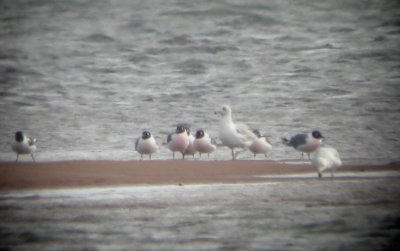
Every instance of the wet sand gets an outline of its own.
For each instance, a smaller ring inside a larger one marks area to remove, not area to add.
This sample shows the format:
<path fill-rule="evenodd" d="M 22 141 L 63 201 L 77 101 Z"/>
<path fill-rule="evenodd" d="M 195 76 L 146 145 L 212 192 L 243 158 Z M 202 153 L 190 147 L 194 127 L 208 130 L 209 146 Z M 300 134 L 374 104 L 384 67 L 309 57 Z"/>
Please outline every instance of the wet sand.
<path fill-rule="evenodd" d="M 229 161 L 159 160 L 149 161 L 69 161 L 36 163 L 24 162 L 18 163 L 6 162 L 0 163 L 0 190 L 40 189 L 86 187 L 126 186 L 137 185 L 164 185 L 205 184 L 222 183 L 227 184 L 265 182 L 277 182 L 288 180 L 284 175 L 297 174 L 309 174 L 308 178 L 317 179 L 316 170 L 310 164 L 295 164 L 272 161 Z M 400 171 L 400 163 L 390 165 L 370 166 L 366 165 L 360 166 L 343 166 L 337 170 L 337 173 L 348 172 L 368 172 L 391 171 Z M 330 179 L 330 173 L 326 173 L 323 179 Z M 296 178 L 290 178 L 293 182 Z"/>

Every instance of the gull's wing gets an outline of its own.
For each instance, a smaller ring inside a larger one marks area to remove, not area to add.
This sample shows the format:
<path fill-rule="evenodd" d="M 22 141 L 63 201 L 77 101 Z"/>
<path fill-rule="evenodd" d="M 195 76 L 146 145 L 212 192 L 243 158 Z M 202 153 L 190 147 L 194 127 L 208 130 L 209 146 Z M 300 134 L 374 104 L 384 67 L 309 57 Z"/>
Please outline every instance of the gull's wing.
<path fill-rule="evenodd" d="M 135 149 L 136 151 L 139 143 L 140 137 L 136 139 L 135 144 Z"/>
<path fill-rule="evenodd" d="M 240 123 L 239 123 L 237 124 L 236 125 L 236 131 L 244 141 L 249 142 L 251 142 L 257 139 L 257 137 L 252 130 L 250 130 L 248 126 L 244 124 Z"/>
<path fill-rule="evenodd" d="M 167 139 L 167 143 L 169 143 L 172 139 L 172 135 L 174 134 L 168 134 Z"/>
<path fill-rule="evenodd" d="M 307 135 L 308 134 L 298 134 L 294 136 L 290 139 L 289 144 L 291 146 L 295 147 L 295 148 L 301 145 L 304 145 L 306 143 Z"/>

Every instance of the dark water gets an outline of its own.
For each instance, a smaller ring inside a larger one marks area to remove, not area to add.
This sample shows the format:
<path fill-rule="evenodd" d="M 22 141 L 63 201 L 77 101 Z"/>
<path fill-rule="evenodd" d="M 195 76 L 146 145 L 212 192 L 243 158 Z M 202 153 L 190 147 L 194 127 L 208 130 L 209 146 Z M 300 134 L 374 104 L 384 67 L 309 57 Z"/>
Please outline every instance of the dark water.
<path fill-rule="evenodd" d="M 66 159 L 135 159 L 139 156 L 133 152 L 134 139 L 145 129 L 152 131 L 159 143 L 165 142 L 166 134 L 172 131 L 177 123 L 184 122 L 192 124 L 192 130 L 205 127 L 212 137 L 217 137 L 217 119 L 212 113 L 226 102 L 232 106 L 235 120 L 244 122 L 270 136 L 275 147 L 271 159 L 298 158 L 299 153 L 280 145 L 280 137 L 314 129 L 320 129 L 330 144 L 338 149 L 344 159 L 388 162 L 399 159 L 400 146 L 399 135 L 400 106 L 399 102 L 400 12 L 398 1 L 193 1 L 9 1 L 0 2 L 0 160 L 11 160 L 15 159 L 9 145 L 16 130 L 21 129 L 38 139 L 37 159 L 42 161 Z M 212 157 L 218 159 L 229 159 L 229 151 L 221 148 Z M 170 152 L 163 147 L 155 157 L 161 159 L 170 158 Z M 240 158 L 252 158 L 247 152 Z"/>
<path fill-rule="evenodd" d="M 400 231 L 400 182 L 398 174 L 392 177 L 358 178 L 349 178 L 337 180 L 306 178 L 302 181 L 275 183 L 237 185 L 163 186 L 36 191 L 0 194 L 0 250 L 7 250 L 363 250 L 398 250 Z"/>

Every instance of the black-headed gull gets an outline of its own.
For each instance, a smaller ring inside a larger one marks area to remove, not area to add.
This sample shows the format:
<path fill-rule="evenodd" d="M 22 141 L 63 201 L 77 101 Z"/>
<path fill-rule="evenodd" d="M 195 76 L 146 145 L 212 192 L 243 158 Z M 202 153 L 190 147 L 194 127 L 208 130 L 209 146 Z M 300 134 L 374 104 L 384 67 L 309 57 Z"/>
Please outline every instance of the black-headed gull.
<path fill-rule="evenodd" d="M 207 133 L 202 129 L 200 129 L 196 131 L 195 139 L 193 143 L 193 144 L 195 148 L 200 154 L 200 157 L 202 153 L 207 153 L 209 158 L 209 154 L 213 152 L 216 148 L 216 145 L 212 144 L 211 139 Z"/>
<path fill-rule="evenodd" d="M 19 156 L 21 154 L 30 154 L 34 162 L 35 160 L 33 153 L 36 149 L 36 139 L 25 136 L 23 132 L 18 130 L 15 134 L 15 140 L 13 144 L 12 145 L 12 149 L 17 155 L 16 162 L 18 162 Z"/>
<path fill-rule="evenodd" d="M 144 154 L 149 155 L 149 159 L 151 160 L 151 155 L 157 151 L 158 149 L 157 143 L 152 135 L 149 131 L 143 131 L 141 137 L 137 138 L 135 145 L 135 150 L 140 153 L 142 160 Z"/>
<path fill-rule="evenodd" d="M 219 137 L 223 145 L 224 145 L 230 148 L 232 153 L 232 159 L 234 160 L 239 152 L 235 154 L 234 149 L 236 148 L 240 148 L 244 149 L 250 146 L 251 144 L 257 137 L 248 127 L 248 126 L 244 124 L 234 123 L 232 119 L 232 110 L 228 105 L 224 105 L 221 110 L 214 112 L 217 114 L 221 115 L 221 118 L 219 130 Z"/>
<path fill-rule="evenodd" d="M 316 168 L 317 168 L 319 178 L 322 178 L 322 172 L 326 170 L 331 170 L 331 176 L 333 177 L 336 168 L 340 166 L 341 166 L 342 162 L 339 155 L 338 151 L 335 148 L 327 146 L 320 146 L 315 152 L 312 159 L 312 165 Z"/>
<path fill-rule="evenodd" d="M 298 151 L 302 152 L 302 159 L 304 156 L 304 152 L 308 154 L 308 158 L 310 159 L 310 153 L 315 151 L 322 143 L 322 141 L 324 138 L 320 132 L 318 131 L 312 131 L 311 133 L 305 134 L 298 134 L 290 138 L 290 140 L 286 139 L 287 138 L 282 138 L 283 143 L 286 145 L 294 147 L 294 149 L 298 150 Z"/>
<path fill-rule="evenodd" d="M 178 151 L 182 153 L 182 159 L 184 159 L 184 153 L 189 144 L 189 138 L 186 130 L 184 126 L 182 125 L 178 125 L 176 129 L 175 133 L 171 134 L 168 135 L 167 139 L 167 143 L 168 147 L 173 153 L 173 159 L 175 159 L 175 152 Z"/>
<path fill-rule="evenodd" d="M 184 153 L 184 155 L 192 155 L 194 159 L 194 155 L 198 152 L 197 151 L 194 146 L 193 144 L 195 139 L 195 137 L 191 134 L 190 129 L 189 127 L 184 125 L 186 131 L 189 139 L 189 144 Z"/>
<path fill-rule="evenodd" d="M 253 130 L 254 133 L 257 137 L 258 138 L 254 140 L 249 147 L 249 149 L 254 155 L 255 158 L 256 154 L 264 154 L 266 158 L 267 156 L 269 151 L 270 152 L 272 148 L 272 147 L 271 143 L 267 140 L 266 136 L 262 135 L 261 134 L 258 130 Z"/>

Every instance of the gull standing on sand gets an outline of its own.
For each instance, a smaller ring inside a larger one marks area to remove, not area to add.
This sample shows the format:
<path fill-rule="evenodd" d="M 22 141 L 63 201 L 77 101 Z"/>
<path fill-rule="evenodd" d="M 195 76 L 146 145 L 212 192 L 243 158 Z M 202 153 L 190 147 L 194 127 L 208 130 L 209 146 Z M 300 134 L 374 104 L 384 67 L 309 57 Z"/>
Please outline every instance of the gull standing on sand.
<path fill-rule="evenodd" d="M 185 156 L 184 153 L 186 149 L 189 145 L 189 138 L 186 130 L 184 126 L 182 125 L 178 125 L 176 129 L 175 133 L 171 134 L 168 135 L 167 139 L 167 143 L 168 147 L 173 153 L 173 159 L 175 159 L 175 152 L 178 151 L 182 153 L 182 158 L 183 160 Z"/>
<path fill-rule="evenodd" d="M 258 138 L 254 140 L 250 146 L 249 145 L 249 149 L 254 155 L 255 158 L 256 154 L 264 154 L 266 158 L 269 151 L 270 152 L 272 148 L 272 147 L 271 143 L 267 140 L 266 136 L 261 135 L 261 133 L 257 130 L 253 130 L 254 133 Z"/>
<path fill-rule="evenodd" d="M 34 153 L 36 149 L 36 139 L 34 138 L 30 138 L 24 135 L 25 134 L 21 131 L 17 131 L 15 134 L 15 140 L 13 144 L 12 145 L 12 149 L 17 155 L 16 161 L 14 162 L 18 162 L 19 156 L 21 154 L 30 154 L 32 158 L 33 162 L 35 159 L 33 155 L 33 151 Z"/>
<path fill-rule="evenodd" d="M 200 154 L 200 157 L 202 153 L 207 153 L 209 158 L 210 153 L 212 153 L 216 148 L 216 147 L 213 143 L 212 145 L 211 139 L 207 133 L 202 129 L 198 129 L 196 133 L 196 137 L 193 143 L 194 147 Z"/>
<path fill-rule="evenodd" d="M 151 159 L 151 155 L 157 151 L 158 149 L 158 147 L 154 138 L 150 132 L 148 131 L 143 131 L 141 137 L 137 138 L 135 145 L 135 150 L 140 153 L 141 157 L 142 160 L 143 158 L 143 154 L 148 154 L 149 156 L 150 161 Z"/>
<path fill-rule="evenodd" d="M 247 125 L 243 124 L 235 124 L 232 120 L 232 110 L 228 105 L 224 105 L 221 110 L 215 112 L 215 114 L 221 115 L 220 127 L 219 130 L 219 137 L 223 145 L 224 145 L 230 148 L 232 153 L 232 159 L 235 160 L 237 156 L 240 152 L 235 153 L 234 150 L 236 148 L 240 148 L 244 149 L 249 147 L 253 141 L 257 139 L 257 136 L 249 129 Z"/>
<path fill-rule="evenodd" d="M 186 155 L 192 155 L 194 159 L 195 152 L 196 154 L 197 152 L 197 151 L 194 146 L 193 144 L 195 139 L 195 137 L 191 134 L 190 129 L 188 126 L 184 126 L 188 136 L 189 140 L 189 144 L 184 153 Z"/>
<path fill-rule="evenodd" d="M 320 132 L 318 131 L 313 131 L 313 132 L 306 134 L 298 134 L 294 136 L 289 140 L 285 138 L 282 138 L 282 141 L 285 145 L 294 147 L 298 151 L 302 152 L 302 158 L 304 157 L 304 153 L 305 151 L 308 155 L 308 159 L 310 159 L 310 153 L 315 151 L 321 144 L 324 138 Z"/>
<path fill-rule="evenodd" d="M 317 168 L 319 178 L 322 178 L 322 172 L 325 170 L 331 170 L 331 178 L 332 176 L 333 178 L 336 167 L 337 167 L 341 166 L 342 162 L 339 155 L 338 151 L 335 148 L 327 146 L 321 146 L 316 150 L 314 155 L 312 159 L 312 165 L 316 168 Z"/>

